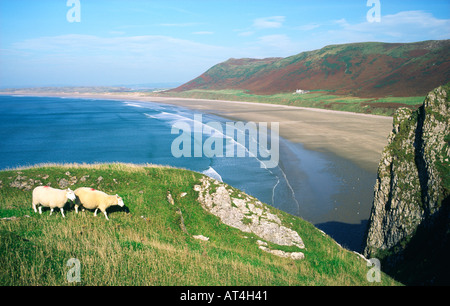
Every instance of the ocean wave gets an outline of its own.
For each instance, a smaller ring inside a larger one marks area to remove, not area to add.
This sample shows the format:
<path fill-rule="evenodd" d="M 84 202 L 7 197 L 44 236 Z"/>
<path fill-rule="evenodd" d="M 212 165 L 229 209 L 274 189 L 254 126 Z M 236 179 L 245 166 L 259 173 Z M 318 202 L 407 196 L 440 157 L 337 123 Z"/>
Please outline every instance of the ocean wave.
<path fill-rule="evenodd" d="M 220 175 L 214 168 L 210 167 L 208 169 L 202 172 L 204 174 L 212 178 L 217 180 L 218 181 L 223 182 L 222 177 Z"/>
<path fill-rule="evenodd" d="M 191 131 L 194 132 L 194 128 L 196 124 L 201 126 L 202 134 L 206 136 L 210 136 L 214 135 L 223 139 L 226 139 L 226 150 L 228 150 L 228 145 L 236 154 L 239 147 L 242 149 L 248 157 L 253 158 L 259 163 L 261 168 L 269 172 L 269 174 L 275 178 L 276 182 L 272 188 L 272 205 L 275 205 L 275 198 L 276 190 L 281 187 L 281 181 L 285 182 L 287 189 L 291 194 L 298 208 L 300 206 L 296 198 L 294 191 L 283 170 L 278 165 L 277 169 L 282 173 L 277 174 L 267 166 L 266 161 L 261 158 L 250 150 L 250 142 L 256 143 L 258 148 L 264 150 L 268 153 L 269 152 L 266 147 L 262 147 L 258 145 L 257 138 L 252 137 L 251 134 L 245 135 L 246 131 L 241 129 L 236 126 L 233 128 L 236 132 L 233 131 L 233 136 L 224 133 L 226 126 L 221 122 L 222 129 L 218 129 L 214 127 L 202 122 L 205 119 L 200 120 L 196 120 L 192 113 L 188 115 L 181 112 L 175 113 L 163 111 L 155 114 L 145 114 L 148 118 L 160 120 L 170 125 L 172 125 L 178 122 L 186 122 L 191 127 Z M 202 173 L 217 180 L 222 182 L 222 177 L 214 168 L 210 167 Z M 244 142 L 244 144 L 236 140 L 243 136 L 249 141 L 249 149 Z"/>
<path fill-rule="evenodd" d="M 127 106 L 138 108 L 149 109 L 156 111 L 165 110 L 166 108 L 166 107 L 156 103 L 150 102 L 152 103 L 147 102 L 131 101 L 122 101 L 123 104 Z"/>
<path fill-rule="evenodd" d="M 144 108 L 144 106 L 140 104 L 136 103 L 128 102 L 123 102 L 125 105 L 134 107 L 143 108 Z"/>
<path fill-rule="evenodd" d="M 267 148 L 259 146 L 257 139 L 254 138 L 248 135 L 249 143 L 248 147 L 240 142 L 236 140 L 238 138 L 238 134 L 244 135 L 244 139 L 246 139 L 245 130 L 238 129 L 235 125 L 234 130 L 237 130 L 236 138 L 235 140 L 234 136 L 235 134 L 233 130 L 233 136 L 229 136 L 229 135 L 223 131 L 227 129 L 222 123 L 222 127 L 220 130 L 210 125 L 199 120 L 193 119 L 182 113 L 172 113 L 161 111 L 160 113 L 152 115 L 148 114 L 144 114 L 149 118 L 162 120 L 171 125 L 175 124 L 177 122 L 185 122 L 189 124 L 192 132 L 195 132 L 195 125 L 200 124 L 202 130 L 202 134 L 206 136 L 216 136 L 226 140 L 226 148 L 228 151 L 228 146 L 234 150 L 234 146 L 236 146 L 236 153 L 238 148 L 244 150 L 245 154 L 255 159 L 260 163 L 260 167 L 269 170 L 265 160 L 259 158 L 256 151 L 255 154 L 248 149 L 252 147 L 251 146 L 250 142 L 256 143 L 256 145 L 260 150 L 263 149 L 266 153 L 266 154 L 270 153 Z"/>
<path fill-rule="evenodd" d="M 147 113 L 143 113 L 147 118 L 156 119 L 157 119 L 155 116 Z"/>
<path fill-rule="evenodd" d="M 171 113 L 163 111 L 160 112 L 160 113 L 153 115 L 154 118 L 159 119 L 168 123 L 172 124 L 178 121 L 193 121 L 193 120 L 181 115 L 175 113 Z"/>

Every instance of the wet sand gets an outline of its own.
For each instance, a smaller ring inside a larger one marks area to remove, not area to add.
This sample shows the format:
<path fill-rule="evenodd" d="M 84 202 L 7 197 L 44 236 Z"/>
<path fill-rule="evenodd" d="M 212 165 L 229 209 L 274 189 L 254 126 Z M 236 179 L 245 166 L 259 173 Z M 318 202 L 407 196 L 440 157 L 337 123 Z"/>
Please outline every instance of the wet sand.
<path fill-rule="evenodd" d="M 280 136 L 295 143 L 301 143 L 307 149 L 323 152 L 333 153 L 341 157 L 352 161 L 362 168 L 371 172 L 376 173 L 381 154 L 387 143 L 387 138 L 392 128 L 392 118 L 388 117 L 327 110 L 258 103 L 214 100 L 176 99 L 170 98 L 151 98 L 152 101 L 187 107 L 229 118 L 242 121 L 265 122 L 280 122 Z"/>

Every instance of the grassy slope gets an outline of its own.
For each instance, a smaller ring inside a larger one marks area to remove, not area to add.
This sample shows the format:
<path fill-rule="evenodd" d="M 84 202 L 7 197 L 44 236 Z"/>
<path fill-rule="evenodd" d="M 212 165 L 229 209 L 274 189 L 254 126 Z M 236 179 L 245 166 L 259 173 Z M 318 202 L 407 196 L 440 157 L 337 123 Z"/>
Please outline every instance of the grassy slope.
<path fill-rule="evenodd" d="M 243 59 L 231 59 L 213 66 L 200 76 L 173 90 L 179 92 L 197 89 L 215 90 L 232 89 L 248 90 L 252 93 L 263 95 L 271 95 L 279 93 L 292 93 L 295 89 L 320 90 L 331 90 L 337 94 L 376 98 L 391 96 L 399 97 L 424 95 L 437 86 L 447 82 L 450 76 L 448 70 L 450 63 L 448 52 L 450 45 L 449 39 L 440 41 L 428 41 L 413 43 L 403 43 L 393 44 L 369 42 L 326 46 L 322 49 L 305 52 L 285 58 L 273 58 L 261 60 Z"/>
<path fill-rule="evenodd" d="M 448 81 L 450 75 L 448 68 L 450 64 L 448 53 L 450 40 L 392 44 L 371 42 L 334 45 L 284 58 L 271 58 L 259 60 L 249 59 L 230 59 L 214 66 L 198 77 L 164 94 L 175 96 L 198 98 L 238 100 L 262 102 L 368 113 L 392 116 L 398 107 L 418 108 L 422 103 L 426 94 L 434 88 Z M 312 90 L 312 93 L 305 95 L 292 95 L 296 89 Z"/>
<path fill-rule="evenodd" d="M 311 224 L 299 218 L 277 211 L 283 222 L 298 232 L 306 245 L 306 259 L 299 261 L 280 258 L 259 250 L 256 242 L 259 238 L 222 224 L 218 218 L 204 211 L 196 200 L 198 194 L 193 189 L 202 174 L 179 169 L 112 164 L 91 166 L 69 165 L 51 165 L 20 170 L 0 171 L 0 218 L 15 216 L 20 218 L 9 221 L 0 219 L 0 285 L 68 285 L 66 275 L 70 268 L 65 265 L 70 258 L 78 258 L 81 263 L 81 285 L 372 285 L 365 279 L 369 269 L 364 261 L 353 253 L 341 248 L 329 237 L 324 235 Z M 58 179 L 76 177 L 78 182 L 70 188 L 89 186 L 122 196 L 129 211 L 111 210 L 109 223 L 101 214 L 95 217 L 91 211 L 80 212 L 77 216 L 73 210 L 66 211 L 66 219 L 62 218 L 59 212 L 49 216 L 49 211 L 45 209 L 42 215 L 35 214 L 31 207 L 31 192 L 9 186 L 20 175 L 23 181 L 37 180 L 55 187 Z M 393 285 L 398 284 L 383 273 L 381 285 Z M 201 234 L 211 238 L 208 242 L 193 239 L 192 235 Z M 176 205 L 170 205 L 166 199 L 167 190 L 171 191 Z M 180 229 L 180 209 L 188 234 Z M 83 184 L 80 178 L 86 175 L 90 176 Z M 179 197 L 182 192 L 188 193 L 185 197 Z M 283 250 L 294 251 L 291 247 Z M 101 175 L 103 180 L 97 181 Z"/>

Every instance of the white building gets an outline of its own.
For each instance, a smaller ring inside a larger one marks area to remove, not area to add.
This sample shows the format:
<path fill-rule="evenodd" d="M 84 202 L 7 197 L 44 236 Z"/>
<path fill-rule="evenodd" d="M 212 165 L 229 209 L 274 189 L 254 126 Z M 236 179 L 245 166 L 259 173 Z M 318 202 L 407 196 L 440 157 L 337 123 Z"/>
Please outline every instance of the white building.
<path fill-rule="evenodd" d="M 304 94 L 309 93 L 309 91 L 300 89 L 297 89 L 294 94 Z"/>

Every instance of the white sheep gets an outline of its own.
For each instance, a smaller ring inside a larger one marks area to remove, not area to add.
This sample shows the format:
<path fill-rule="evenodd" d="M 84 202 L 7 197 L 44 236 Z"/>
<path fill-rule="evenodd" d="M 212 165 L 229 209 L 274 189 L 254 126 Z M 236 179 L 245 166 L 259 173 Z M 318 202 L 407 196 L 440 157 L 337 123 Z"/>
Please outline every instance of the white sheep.
<path fill-rule="evenodd" d="M 76 197 L 74 193 L 71 189 L 62 190 L 53 188 L 48 186 L 39 186 L 34 189 L 32 193 L 32 207 L 37 214 L 36 206 L 40 204 L 39 208 L 39 214 L 42 214 L 42 206 L 50 208 L 50 216 L 55 208 L 60 208 L 61 213 L 63 217 L 65 217 L 63 208 L 68 201 L 69 200 L 74 201 Z"/>
<path fill-rule="evenodd" d="M 109 195 L 101 191 L 86 187 L 82 187 L 75 190 L 76 199 L 75 206 L 76 213 L 78 213 L 78 207 L 82 205 L 84 207 L 88 209 L 95 209 L 94 216 L 96 216 L 99 208 L 102 211 L 108 221 L 109 219 L 106 210 L 111 206 L 117 205 L 123 208 L 124 204 L 122 198 L 117 195 Z"/>

